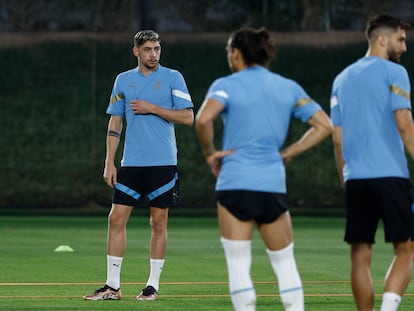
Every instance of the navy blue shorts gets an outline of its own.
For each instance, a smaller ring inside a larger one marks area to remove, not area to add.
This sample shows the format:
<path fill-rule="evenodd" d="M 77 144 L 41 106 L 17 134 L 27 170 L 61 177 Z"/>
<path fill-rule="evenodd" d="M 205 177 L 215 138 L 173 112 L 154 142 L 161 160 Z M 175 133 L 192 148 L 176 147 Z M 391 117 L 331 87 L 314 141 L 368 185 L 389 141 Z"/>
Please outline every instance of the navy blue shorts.
<path fill-rule="evenodd" d="M 259 224 L 271 223 L 288 210 L 287 198 L 285 194 L 254 191 L 236 190 L 226 190 L 224 191 L 216 191 L 216 199 L 221 204 L 233 215 L 240 220 L 245 221 L 253 220 Z"/>
<path fill-rule="evenodd" d="M 375 236 L 379 220 L 382 220 L 384 226 L 385 242 L 403 242 L 410 239 L 414 241 L 414 217 L 413 204 L 414 198 L 410 180 L 402 178 L 376 178 L 374 179 L 369 179 L 351 180 L 347 181 L 345 186 L 346 200 L 346 228 L 344 240 L 349 243 L 367 243 L 371 244 L 375 243 Z"/>
<path fill-rule="evenodd" d="M 130 206 L 138 206 L 141 201 L 147 198 L 150 206 L 164 208 L 175 206 L 179 204 L 179 184 L 177 168 L 176 166 L 153 166 L 149 167 L 122 167 L 118 170 L 117 181 L 114 192 L 112 203 Z"/>

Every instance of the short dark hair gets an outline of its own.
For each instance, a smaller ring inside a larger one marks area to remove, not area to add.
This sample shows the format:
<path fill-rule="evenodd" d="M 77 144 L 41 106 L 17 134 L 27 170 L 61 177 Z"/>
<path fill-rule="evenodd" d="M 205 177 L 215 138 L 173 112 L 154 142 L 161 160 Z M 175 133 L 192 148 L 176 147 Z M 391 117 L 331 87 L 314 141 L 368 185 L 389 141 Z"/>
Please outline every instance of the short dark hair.
<path fill-rule="evenodd" d="M 159 38 L 159 34 L 152 30 L 142 30 L 135 34 L 134 39 L 134 46 L 137 47 L 141 46 L 142 45 L 147 41 L 156 41 L 160 42 Z"/>
<path fill-rule="evenodd" d="M 248 28 L 244 28 L 238 31 L 231 35 L 229 45 L 230 43 L 230 48 L 236 48 L 240 50 L 243 56 L 243 58 L 247 66 L 250 66 L 256 63 L 263 66 L 268 66 L 273 58 L 275 57 L 276 52 L 275 41 L 271 37 L 269 32 L 263 27 L 258 29 Z"/>
<path fill-rule="evenodd" d="M 411 27 L 408 23 L 401 20 L 393 16 L 385 14 L 381 14 L 371 17 L 367 22 L 365 32 L 367 38 L 369 39 L 374 30 L 383 27 L 392 29 L 396 31 L 400 28 L 406 30 L 407 30 Z"/>

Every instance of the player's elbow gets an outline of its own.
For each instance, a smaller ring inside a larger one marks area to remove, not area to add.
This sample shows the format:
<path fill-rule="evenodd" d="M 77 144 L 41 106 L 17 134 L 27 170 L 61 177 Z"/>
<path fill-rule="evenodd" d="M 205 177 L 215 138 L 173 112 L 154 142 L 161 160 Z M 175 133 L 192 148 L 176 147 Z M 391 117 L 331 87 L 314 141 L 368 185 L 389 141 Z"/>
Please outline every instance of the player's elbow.
<path fill-rule="evenodd" d="M 334 146 L 341 146 L 342 144 L 342 139 L 341 128 L 335 127 L 337 128 L 333 128 L 332 137 L 332 139 Z"/>
<path fill-rule="evenodd" d="M 195 120 L 195 126 L 197 131 L 203 131 L 203 130 L 212 126 L 212 119 L 206 114 L 202 113 L 198 113 Z"/>
<path fill-rule="evenodd" d="M 202 115 L 203 114 L 199 114 L 201 113 L 197 114 L 195 122 L 195 128 L 197 132 L 198 133 L 202 132 L 209 124 L 210 126 L 210 120 L 209 120 Z"/>
<path fill-rule="evenodd" d="M 194 114 L 192 109 L 187 109 L 186 111 L 185 118 L 184 116 L 182 124 L 189 126 L 192 126 L 194 123 Z"/>
<path fill-rule="evenodd" d="M 325 121 L 315 126 L 314 126 L 319 134 L 319 136 L 321 140 L 325 140 L 327 138 L 333 133 L 334 129 L 334 128 L 330 119 L 326 119 Z"/>
<path fill-rule="evenodd" d="M 409 149 L 408 146 L 413 146 L 414 144 L 414 125 L 409 125 L 411 126 L 403 127 L 399 127 L 398 130 L 401 138 L 405 146 Z"/>

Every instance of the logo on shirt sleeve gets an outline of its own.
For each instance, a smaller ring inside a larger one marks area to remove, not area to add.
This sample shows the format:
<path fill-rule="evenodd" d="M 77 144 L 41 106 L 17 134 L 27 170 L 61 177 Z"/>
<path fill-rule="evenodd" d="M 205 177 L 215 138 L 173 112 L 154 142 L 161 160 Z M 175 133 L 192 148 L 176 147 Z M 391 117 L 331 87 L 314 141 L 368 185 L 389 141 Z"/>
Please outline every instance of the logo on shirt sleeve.
<path fill-rule="evenodd" d="M 339 104 L 339 102 L 337 96 L 332 96 L 330 100 L 330 105 L 331 109 Z"/>
<path fill-rule="evenodd" d="M 120 100 L 125 98 L 124 94 L 120 93 L 122 94 L 117 94 L 111 97 L 110 100 L 109 104 L 114 104 L 114 103 L 119 101 Z"/>
<path fill-rule="evenodd" d="M 314 101 L 310 98 L 300 98 L 297 103 L 296 102 L 295 108 L 298 108 L 303 106 L 311 102 L 312 102 Z"/>
<path fill-rule="evenodd" d="M 399 87 L 395 85 L 391 85 L 390 88 L 391 92 L 395 94 L 403 97 L 404 99 L 409 100 L 410 100 L 410 94 L 405 91 Z"/>
<path fill-rule="evenodd" d="M 177 89 L 173 89 L 172 91 L 172 95 L 182 99 L 184 99 L 188 101 L 191 101 L 191 97 L 190 94 L 189 94 Z"/>
<path fill-rule="evenodd" d="M 224 98 L 224 99 L 228 99 L 229 97 L 228 93 L 222 90 L 218 90 L 218 91 L 213 92 L 208 95 L 212 96 L 216 96 Z"/>

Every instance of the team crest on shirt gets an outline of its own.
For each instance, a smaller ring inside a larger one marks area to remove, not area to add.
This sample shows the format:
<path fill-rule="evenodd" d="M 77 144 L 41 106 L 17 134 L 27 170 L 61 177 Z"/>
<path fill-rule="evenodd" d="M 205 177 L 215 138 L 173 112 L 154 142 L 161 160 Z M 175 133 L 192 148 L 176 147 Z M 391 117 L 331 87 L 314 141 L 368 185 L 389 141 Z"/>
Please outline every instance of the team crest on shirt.
<path fill-rule="evenodd" d="M 160 89 L 161 88 L 161 84 L 160 81 L 157 81 L 155 85 L 156 90 L 157 89 Z"/>

